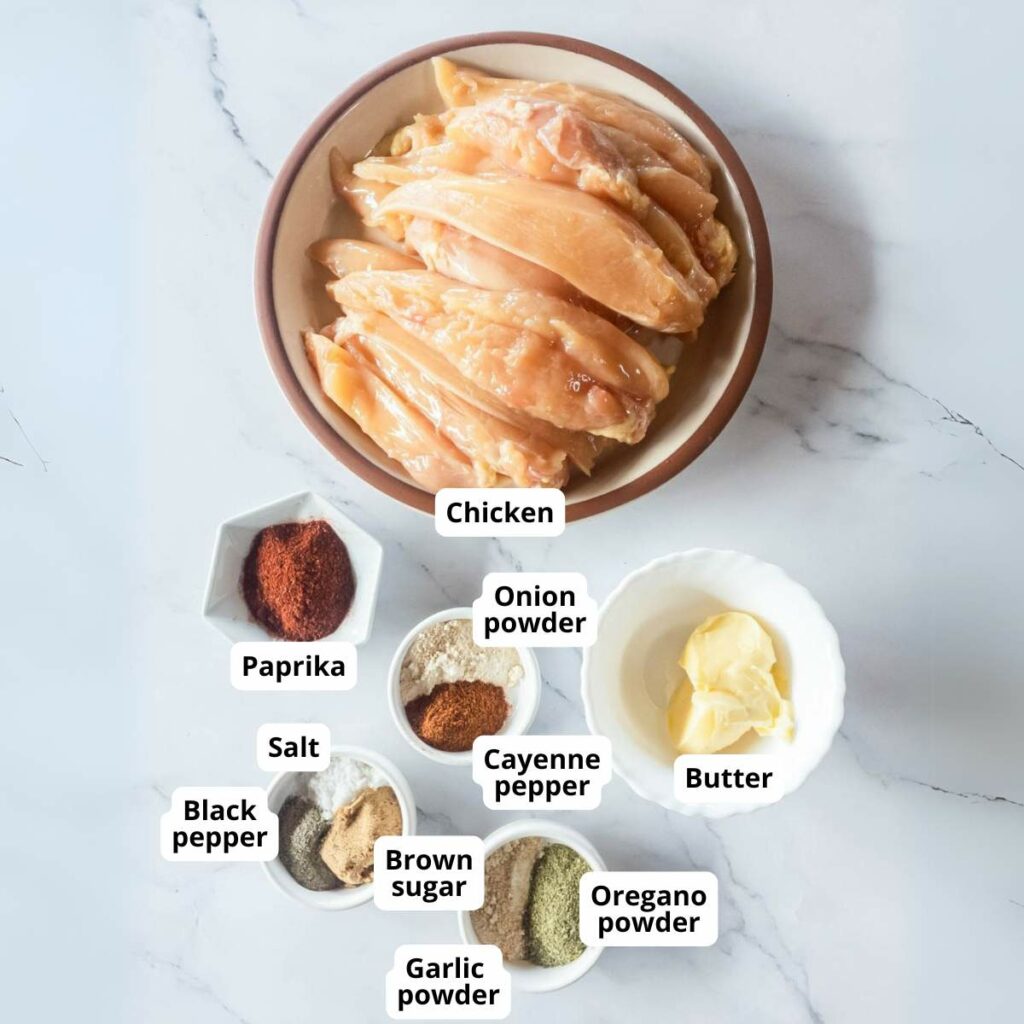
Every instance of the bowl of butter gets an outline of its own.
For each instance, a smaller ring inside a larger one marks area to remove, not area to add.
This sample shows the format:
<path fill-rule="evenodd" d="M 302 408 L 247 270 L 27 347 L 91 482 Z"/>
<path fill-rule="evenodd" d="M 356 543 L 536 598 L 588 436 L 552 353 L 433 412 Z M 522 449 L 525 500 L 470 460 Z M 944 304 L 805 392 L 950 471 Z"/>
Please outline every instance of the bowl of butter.
<path fill-rule="evenodd" d="M 844 715 L 845 673 L 836 632 L 811 594 L 778 567 L 737 551 L 694 549 L 657 559 L 626 577 L 600 607 L 597 642 L 583 653 L 582 694 L 589 730 L 611 738 L 615 771 L 641 796 L 678 813 L 718 818 L 773 803 L 801 785 L 827 752 Z"/>

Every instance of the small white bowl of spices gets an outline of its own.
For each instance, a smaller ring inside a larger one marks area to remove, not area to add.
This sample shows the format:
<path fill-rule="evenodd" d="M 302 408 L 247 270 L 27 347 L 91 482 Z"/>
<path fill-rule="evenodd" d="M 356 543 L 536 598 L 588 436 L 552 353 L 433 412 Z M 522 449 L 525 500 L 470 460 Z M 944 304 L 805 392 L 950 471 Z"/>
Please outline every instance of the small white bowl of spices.
<path fill-rule="evenodd" d="M 535 654 L 526 647 L 486 648 L 477 646 L 472 639 L 472 608 L 453 608 L 436 613 L 416 625 L 398 646 L 390 667 L 388 695 L 391 714 L 401 734 L 413 748 L 436 762 L 452 765 L 471 765 L 473 740 L 480 735 L 522 735 L 531 728 L 540 702 L 540 674 Z"/>
<path fill-rule="evenodd" d="M 575 982 L 592 968 L 604 947 L 586 947 L 578 937 L 579 880 L 588 870 L 605 871 L 607 866 L 592 844 L 576 830 L 547 819 L 522 819 L 498 828 L 484 839 L 485 865 L 485 902 L 479 910 L 458 913 L 460 933 L 466 944 L 495 944 L 502 950 L 505 966 L 516 989 L 534 992 L 554 991 Z"/>
<path fill-rule="evenodd" d="M 380 835 L 414 835 L 416 831 L 415 799 L 407 781 L 394 764 L 382 756 L 359 746 L 332 746 L 330 767 L 320 772 L 282 772 L 268 786 L 268 808 L 279 816 L 279 857 L 262 865 L 271 883 L 288 896 L 309 907 L 326 910 L 347 910 L 370 901 L 373 895 L 373 845 Z"/>

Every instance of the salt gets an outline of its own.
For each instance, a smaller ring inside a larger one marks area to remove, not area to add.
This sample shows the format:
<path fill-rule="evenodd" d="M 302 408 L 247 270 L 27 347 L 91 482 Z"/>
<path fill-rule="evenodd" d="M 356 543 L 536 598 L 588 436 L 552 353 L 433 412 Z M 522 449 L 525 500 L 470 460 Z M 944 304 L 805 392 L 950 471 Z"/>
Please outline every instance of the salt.
<path fill-rule="evenodd" d="M 331 819 L 338 808 L 348 804 L 365 789 L 392 785 L 387 776 L 374 766 L 346 755 L 333 754 L 328 768 L 318 773 L 309 773 L 307 777 L 308 794 L 318 805 L 325 819 Z"/>

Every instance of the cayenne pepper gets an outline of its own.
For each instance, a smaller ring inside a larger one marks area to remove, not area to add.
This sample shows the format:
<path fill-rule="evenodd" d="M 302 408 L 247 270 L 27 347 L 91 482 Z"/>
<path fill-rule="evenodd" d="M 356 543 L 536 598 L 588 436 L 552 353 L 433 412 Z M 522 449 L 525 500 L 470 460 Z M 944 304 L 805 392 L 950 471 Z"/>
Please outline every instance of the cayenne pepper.
<path fill-rule="evenodd" d="M 326 520 L 282 523 L 262 529 L 254 538 L 243 566 L 241 588 L 252 617 L 271 634 L 292 641 L 314 641 L 329 635 L 337 629 L 350 609 L 355 591 L 355 580 L 347 548 Z"/>
<path fill-rule="evenodd" d="M 503 727 L 510 710 L 503 688 L 494 684 L 477 681 L 461 681 L 440 684 L 429 693 L 416 698 L 404 706 L 410 724 L 417 736 L 431 747 L 448 752 L 463 752 L 471 749 L 477 736 L 495 734 Z"/>

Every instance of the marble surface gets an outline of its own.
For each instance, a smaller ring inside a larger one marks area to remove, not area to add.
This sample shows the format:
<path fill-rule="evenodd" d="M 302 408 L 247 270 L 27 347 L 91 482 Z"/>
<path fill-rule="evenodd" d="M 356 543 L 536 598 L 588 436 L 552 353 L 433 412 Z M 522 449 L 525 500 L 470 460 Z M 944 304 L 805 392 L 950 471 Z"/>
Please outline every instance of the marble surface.
<path fill-rule="evenodd" d="M 900 1 L 717 4 L 655 0 L 639 7 L 526 0 L 510 11 L 492 4 L 305 0 L 136 0 L 122 4 L 5 3 L 0 98 L 9 143 L 0 150 L 5 315 L 0 400 L 2 762 L 0 777 L 0 963 L 6 1011 L 22 1019 L 271 1024 L 383 1018 L 383 978 L 397 943 L 457 940 L 454 915 L 310 912 L 275 893 L 255 865 L 167 865 L 157 854 L 157 822 L 175 785 L 263 783 L 254 761 L 254 729 L 265 720 L 325 720 L 340 739 L 376 747 L 408 772 L 426 831 L 485 833 L 509 817 L 485 810 L 467 772 L 432 765 L 405 746 L 388 719 L 382 681 L 393 646 L 412 623 L 437 608 L 471 601 L 486 570 L 522 566 L 583 570 L 599 599 L 630 569 L 663 553 L 698 545 L 740 548 L 782 565 L 816 594 L 839 629 L 848 668 L 847 718 L 830 754 L 805 786 L 777 807 L 708 825 L 638 801 L 615 779 L 598 811 L 569 817 L 618 869 L 708 868 L 721 878 L 721 941 L 707 950 L 609 950 L 585 981 L 560 993 L 515 999 L 513 1020 L 619 1022 L 649 1004 L 674 1017 L 711 1022 L 919 1022 L 1010 1019 L 1020 1014 L 1014 983 L 1024 951 L 1024 757 L 1020 655 L 1024 449 L 1017 314 L 1021 194 L 1019 7 Z M 558 541 L 440 541 L 427 521 L 379 496 L 335 465 L 297 421 L 267 369 L 253 320 L 250 280 L 254 234 L 272 176 L 300 131 L 348 82 L 394 53 L 440 36 L 512 25 L 585 36 L 647 62 L 691 94 L 723 125 L 746 161 L 766 208 L 776 261 L 775 317 L 762 366 L 739 414 L 711 450 L 675 481 L 626 509 L 574 526 Z M 198 615 L 216 523 L 246 508 L 307 487 L 324 494 L 379 537 L 386 548 L 380 610 L 356 691 L 337 695 L 247 695 L 228 686 L 226 643 Z M 537 731 L 583 731 L 576 652 L 540 652 L 546 682 Z"/>

